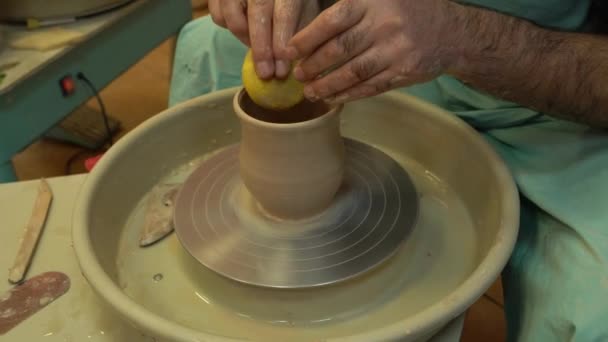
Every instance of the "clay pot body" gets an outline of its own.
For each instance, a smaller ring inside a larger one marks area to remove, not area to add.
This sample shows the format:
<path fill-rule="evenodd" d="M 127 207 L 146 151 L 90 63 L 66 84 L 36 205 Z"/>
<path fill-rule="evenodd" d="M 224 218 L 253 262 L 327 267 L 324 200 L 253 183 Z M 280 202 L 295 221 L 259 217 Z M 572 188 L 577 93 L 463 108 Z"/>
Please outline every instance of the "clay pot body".
<path fill-rule="evenodd" d="M 331 108 L 322 104 L 304 103 L 286 112 L 272 112 L 259 107 L 252 102 L 243 90 L 236 94 L 233 104 L 241 125 L 240 166 L 240 175 L 247 189 L 267 214 L 282 219 L 300 219 L 312 216 L 321 212 L 330 205 L 342 183 L 344 171 L 344 144 L 340 132 L 340 120 L 339 116 L 342 106 Z"/>

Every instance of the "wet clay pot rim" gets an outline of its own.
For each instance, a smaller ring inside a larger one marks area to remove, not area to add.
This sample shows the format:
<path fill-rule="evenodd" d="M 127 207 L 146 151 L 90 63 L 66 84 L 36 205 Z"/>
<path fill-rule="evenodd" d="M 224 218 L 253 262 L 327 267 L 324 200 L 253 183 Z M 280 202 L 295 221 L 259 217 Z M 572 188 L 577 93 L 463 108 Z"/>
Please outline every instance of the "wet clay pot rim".
<path fill-rule="evenodd" d="M 343 104 L 331 106 L 327 105 L 329 109 L 317 117 L 310 119 L 289 123 L 277 123 L 258 119 L 248 114 L 241 105 L 242 99 L 246 94 L 245 88 L 241 88 L 235 95 L 233 99 L 233 107 L 239 119 L 243 120 L 253 125 L 275 130 L 292 131 L 298 130 L 299 131 L 320 126 L 324 123 L 340 113 L 343 108 Z M 289 115 L 288 111 L 285 111 L 285 115 Z"/>

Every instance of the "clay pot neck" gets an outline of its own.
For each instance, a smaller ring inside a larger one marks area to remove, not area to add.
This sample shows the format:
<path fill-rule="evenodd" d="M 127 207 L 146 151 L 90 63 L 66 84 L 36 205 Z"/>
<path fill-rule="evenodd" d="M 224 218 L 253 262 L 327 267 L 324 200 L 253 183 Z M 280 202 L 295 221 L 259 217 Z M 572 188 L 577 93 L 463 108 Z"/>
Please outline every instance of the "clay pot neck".
<path fill-rule="evenodd" d="M 243 112 L 254 119 L 268 123 L 279 124 L 294 124 L 309 121 L 322 116 L 331 110 L 330 106 L 322 102 L 311 102 L 307 100 L 304 100 L 297 105 L 286 110 L 270 110 L 257 105 L 244 90 L 239 96 L 239 105 Z"/>

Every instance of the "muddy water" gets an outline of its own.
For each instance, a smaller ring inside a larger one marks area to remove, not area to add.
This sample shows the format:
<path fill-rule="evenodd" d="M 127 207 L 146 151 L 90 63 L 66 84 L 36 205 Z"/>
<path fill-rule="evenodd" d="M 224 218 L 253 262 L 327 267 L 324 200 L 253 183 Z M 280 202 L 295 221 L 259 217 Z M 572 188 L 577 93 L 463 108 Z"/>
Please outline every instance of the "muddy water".
<path fill-rule="evenodd" d="M 128 222 L 120 243 L 120 250 L 117 261 L 121 286 L 128 295 L 151 311 L 167 319 L 199 331 L 237 338 L 257 337 L 266 340 L 307 340 L 347 335 L 376 328 L 413 316 L 446 296 L 472 272 L 477 260 L 476 235 L 470 215 L 457 195 L 447 184 L 418 164 L 392 151 L 383 150 L 408 170 L 419 192 L 421 210 L 419 220 L 410 238 L 398 254 L 381 268 L 350 282 L 325 288 L 309 290 L 269 290 L 241 285 L 219 276 L 199 265 L 182 249 L 175 234 L 154 246 L 144 249 L 138 248 L 138 234 L 143 222 L 143 201 L 136 209 Z M 196 160 L 177 169 L 168 180 L 180 182 L 202 161 Z"/>

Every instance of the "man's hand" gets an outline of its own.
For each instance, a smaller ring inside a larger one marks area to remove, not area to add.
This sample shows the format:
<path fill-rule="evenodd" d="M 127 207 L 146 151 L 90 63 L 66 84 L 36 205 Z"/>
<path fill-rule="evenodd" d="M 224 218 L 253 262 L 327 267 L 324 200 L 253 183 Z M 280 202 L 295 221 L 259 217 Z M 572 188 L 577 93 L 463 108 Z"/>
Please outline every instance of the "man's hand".
<path fill-rule="evenodd" d="M 288 42 L 297 30 L 310 22 L 319 13 L 319 2 L 314 0 L 210 0 L 208 5 L 213 21 L 217 24 L 230 30 L 239 40 L 252 49 L 253 58 L 256 64 L 256 71 L 260 78 L 267 79 L 274 77 L 283 78 L 289 73 L 290 63 L 286 54 L 286 47 Z"/>
<path fill-rule="evenodd" d="M 320 15 L 308 26 L 295 35 L 289 44 L 287 57 L 304 59 L 294 71 L 297 78 L 306 82 L 305 93 L 310 100 L 324 99 L 329 102 L 343 102 L 378 94 L 391 89 L 429 80 L 443 73 L 454 76 L 466 84 L 504 100 L 508 100 L 553 116 L 594 126 L 608 128 L 608 37 L 600 35 L 554 31 L 539 27 L 525 20 L 477 7 L 458 4 L 447 0 L 341 0 Z"/>
<path fill-rule="evenodd" d="M 306 97 L 312 100 L 322 99 L 329 102 L 344 102 L 381 93 L 391 89 L 430 80 L 441 74 L 456 58 L 456 39 L 451 21 L 452 2 L 443 0 L 342 0 L 322 13 L 313 21 L 292 38 L 289 45 L 288 57 L 292 59 L 304 58 L 294 71 L 297 79 L 308 83 L 305 89 Z"/>

